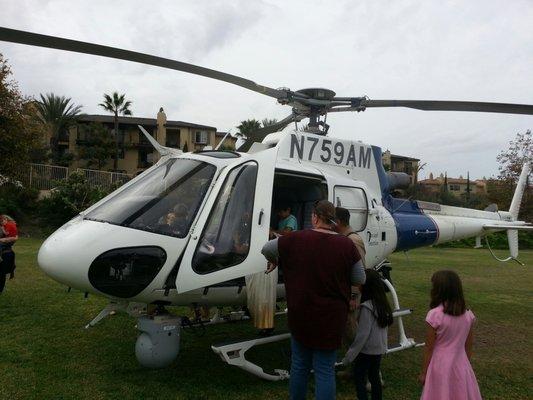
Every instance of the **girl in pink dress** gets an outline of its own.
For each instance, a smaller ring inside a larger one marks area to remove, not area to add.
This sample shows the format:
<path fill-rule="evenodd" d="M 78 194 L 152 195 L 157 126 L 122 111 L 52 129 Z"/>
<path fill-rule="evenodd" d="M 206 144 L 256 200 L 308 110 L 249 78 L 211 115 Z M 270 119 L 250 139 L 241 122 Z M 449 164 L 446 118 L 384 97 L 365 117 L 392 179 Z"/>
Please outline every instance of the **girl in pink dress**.
<path fill-rule="evenodd" d="M 461 281 L 458 275 L 453 271 L 444 270 L 435 272 L 431 279 L 432 283 L 430 310 L 426 316 L 427 328 L 427 335 L 424 356 L 423 369 L 419 377 L 420 382 L 424 385 L 421 400 L 482 400 L 474 372 L 469 361 L 472 354 L 473 328 L 475 317 L 471 311 L 466 309 Z"/>

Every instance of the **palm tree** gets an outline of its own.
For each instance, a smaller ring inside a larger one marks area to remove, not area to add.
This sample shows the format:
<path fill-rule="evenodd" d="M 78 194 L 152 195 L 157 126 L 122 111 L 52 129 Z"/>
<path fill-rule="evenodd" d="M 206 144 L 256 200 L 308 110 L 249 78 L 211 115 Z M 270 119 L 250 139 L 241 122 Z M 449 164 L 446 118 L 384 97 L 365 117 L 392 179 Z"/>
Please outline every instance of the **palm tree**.
<path fill-rule="evenodd" d="M 250 134 L 260 129 L 261 127 L 261 122 L 257 120 L 253 119 L 247 119 L 249 120 L 241 121 L 241 125 L 237 126 L 238 131 L 237 136 L 244 139 L 248 137 L 249 135 Z"/>
<path fill-rule="evenodd" d="M 82 106 L 71 103 L 71 98 L 67 98 L 63 96 L 57 96 L 52 93 L 44 95 L 40 94 L 40 101 L 36 101 L 35 104 L 37 111 L 37 117 L 48 129 L 51 135 L 50 143 L 52 154 L 53 156 L 57 156 L 59 138 L 60 134 L 74 124 L 81 111 Z"/>
<path fill-rule="evenodd" d="M 128 100 L 125 100 L 125 94 L 120 95 L 116 92 L 113 92 L 112 96 L 104 93 L 104 102 L 99 104 L 99 105 L 107 111 L 114 114 L 114 125 L 115 147 L 114 170 L 118 169 L 119 148 L 118 127 L 119 126 L 118 119 L 118 115 L 132 115 L 132 111 L 128 108 L 131 106 L 132 102 Z"/>
<path fill-rule="evenodd" d="M 264 118 L 262 121 L 262 127 L 265 127 L 273 125 L 277 123 L 279 121 L 275 118 L 270 119 L 268 118 Z"/>

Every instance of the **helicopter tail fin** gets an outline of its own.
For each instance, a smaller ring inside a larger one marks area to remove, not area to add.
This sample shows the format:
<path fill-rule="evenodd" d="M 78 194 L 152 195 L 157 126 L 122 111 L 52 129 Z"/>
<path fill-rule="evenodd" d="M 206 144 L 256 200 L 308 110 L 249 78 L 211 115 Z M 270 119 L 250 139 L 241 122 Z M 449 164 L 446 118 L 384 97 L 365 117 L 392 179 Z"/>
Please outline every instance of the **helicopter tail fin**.
<path fill-rule="evenodd" d="M 182 154 L 182 151 L 178 149 L 171 148 L 163 146 L 159 143 L 140 125 L 138 125 L 138 127 L 144 135 L 146 138 L 154 148 L 161 156 L 178 155 Z"/>
<path fill-rule="evenodd" d="M 518 221 L 518 216 L 522 199 L 527 183 L 527 179 L 531 169 L 529 162 L 525 162 L 523 166 L 510 206 L 509 211 L 503 213 L 507 220 L 503 221 L 491 222 L 483 225 L 484 230 L 489 230 L 500 231 L 505 230 L 507 235 L 510 257 L 503 259 L 497 258 L 490 248 L 487 241 L 487 244 L 494 258 L 502 262 L 513 260 L 521 264 L 522 264 L 517 258 L 519 253 L 518 230 L 533 231 L 533 224 L 522 221 Z"/>

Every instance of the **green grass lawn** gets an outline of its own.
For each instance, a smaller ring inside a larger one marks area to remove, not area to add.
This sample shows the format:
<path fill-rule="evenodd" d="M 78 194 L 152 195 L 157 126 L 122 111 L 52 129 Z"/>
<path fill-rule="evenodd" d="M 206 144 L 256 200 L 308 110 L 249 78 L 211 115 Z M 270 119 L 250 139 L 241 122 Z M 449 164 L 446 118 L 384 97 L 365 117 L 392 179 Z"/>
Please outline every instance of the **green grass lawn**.
<path fill-rule="evenodd" d="M 262 381 L 236 368 L 225 365 L 210 349 L 210 344 L 233 338 L 252 336 L 255 332 L 249 322 L 209 327 L 201 338 L 189 331 L 182 332 L 182 350 L 176 362 L 164 370 L 149 370 L 140 367 L 135 359 L 134 346 L 137 335 L 135 320 L 123 314 L 109 317 L 88 331 L 82 328 L 106 305 L 106 299 L 94 296 L 85 299 L 80 292 L 67 293 L 66 288 L 46 277 L 36 265 L 36 254 L 41 241 L 34 239 L 21 239 L 16 245 L 18 269 L 16 279 L 8 282 L 6 290 L 0 297 L 0 399 L 224 399 L 287 399 L 288 383 Z M 424 338 L 424 319 L 428 304 L 429 278 L 436 269 L 449 268 L 457 270 L 462 277 L 468 304 L 478 318 L 476 331 L 473 364 L 484 399 L 533 399 L 533 350 L 532 341 L 533 301 L 533 251 L 521 252 L 526 268 L 514 263 L 500 264 L 493 260 L 487 250 L 453 249 L 424 249 L 410 252 L 408 260 L 404 254 L 393 255 L 393 278 L 402 306 L 414 308 L 414 314 L 404 319 L 408 335 L 421 342 Z M 384 360 L 382 370 L 386 383 L 384 399 L 417 399 L 421 391 L 416 379 L 419 371 L 422 349 L 413 349 L 387 356 Z M 250 357 L 269 367 L 288 368 L 288 343 L 278 343 L 254 350 Z M 338 399 L 355 399 L 355 391 L 352 383 L 339 381 L 338 386 Z"/>

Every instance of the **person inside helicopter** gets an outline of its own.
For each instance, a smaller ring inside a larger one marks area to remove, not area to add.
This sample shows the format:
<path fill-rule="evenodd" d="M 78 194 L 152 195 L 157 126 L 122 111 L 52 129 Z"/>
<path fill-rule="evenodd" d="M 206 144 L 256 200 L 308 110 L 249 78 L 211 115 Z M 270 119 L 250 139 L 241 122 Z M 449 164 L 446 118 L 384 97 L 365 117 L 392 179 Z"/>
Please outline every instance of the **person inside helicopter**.
<path fill-rule="evenodd" d="M 193 269 L 199 273 L 208 273 L 239 264 L 245 260 L 249 251 L 251 235 L 251 221 L 253 210 L 255 181 L 257 174 L 257 165 L 249 163 L 235 169 L 229 174 L 223 187 L 220 191 L 215 205 L 211 211 L 200 240 L 200 245 L 193 258 Z"/>
<path fill-rule="evenodd" d="M 250 228 L 251 216 L 250 212 L 247 211 L 242 214 L 240 223 L 238 227 L 235 231 L 233 237 L 233 244 L 235 253 L 245 255 L 248 253 L 250 241 L 250 236 L 249 232 Z"/>
<path fill-rule="evenodd" d="M 120 192 L 85 215 L 85 219 L 114 224 L 122 226 L 180 238 L 185 238 L 206 194 L 216 169 L 213 165 L 195 160 L 171 159 L 142 176 L 136 185 L 130 186 Z"/>
<path fill-rule="evenodd" d="M 272 229 L 270 231 L 270 238 L 272 238 L 287 234 L 293 231 L 298 230 L 298 223 L 296 217 L 292 214 L 292 210 L 290 205 L 286 203 L 280 203 L 275 209 L 278 220 L 278 226 L 276 230 Z"/>
<path fill-rule="evenodd" d="M 160 218 L 158 226 L 158 230 L 160 233 L 174 235 L 175 233 L 175 229 L 176 218 L 177 218 L 175 213 L 171 211 L 167 213 L 167 214 Z"/>
<path fill-rule="evenodd" d="M 179 235 L 186 234 L 189 220 L 189 209 L 184 203 L 180 203 L 173 207 L 172 211 L 175 216 L 175 219 L 172 225 L 174 231 Z"/>

